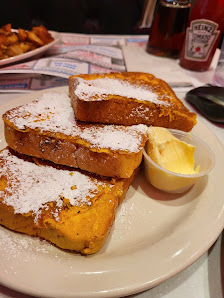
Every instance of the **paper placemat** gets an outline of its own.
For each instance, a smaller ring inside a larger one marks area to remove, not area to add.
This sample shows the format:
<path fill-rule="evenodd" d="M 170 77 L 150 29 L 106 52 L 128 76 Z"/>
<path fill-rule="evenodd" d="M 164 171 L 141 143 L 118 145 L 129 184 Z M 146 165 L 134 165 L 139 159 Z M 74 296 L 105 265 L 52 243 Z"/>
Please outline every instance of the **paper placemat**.
<path fill-rule="evenodd" d="M 151 54 L 147 53 L 145 47 L 129 46 L 122 46 L 127 71 L 132 71 L 147 72 L 152 74 L 159 78 L 163 79 L 172 87 L 188 87 L 193 86 L 197 87 L 205 84 L 212 83 L 214 74 L 220 51 L 218 49 L 215 54 L 211 65 L 208 71 L 202 72 L 198 72 L 186 70 L 182 68 L 179 64 L 179 59 L 173 59 L 162 57 L 155 56 Z"/>
<path fill-rule="evenodd" d="M 186 74 L 184 72 L 178 64 L 178 60 L 174 59 L 166 58 L 162 57 L 158 57 L 147 53 L 144 47 L 128 46 L 123 46 L 123 52 L 126 65 L 127 71 L 132 71 L 147 72 L 152 74 L 159 78 L 165 80 L 168 84 L 185 86 L 186 85 L 192 85 L 191 78 Z"/>

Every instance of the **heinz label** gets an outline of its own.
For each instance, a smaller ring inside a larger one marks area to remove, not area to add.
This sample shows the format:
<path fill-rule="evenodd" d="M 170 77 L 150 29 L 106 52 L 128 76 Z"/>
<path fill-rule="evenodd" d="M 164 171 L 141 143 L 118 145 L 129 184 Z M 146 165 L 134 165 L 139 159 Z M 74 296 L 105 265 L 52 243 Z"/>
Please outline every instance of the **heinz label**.
<path fill-rule="evenodd" d="M 220 32 L 220 31 L 216 29 L 218 28 L 218 24 L 209 20 L 205 19 L 199 19 L 191 22 L 190 26 L 187 30 L 186 34 L 185 53 L 185 59 L 197 61 L 206 61 L 209 54 L 212 49 L 215 42 Z"/>

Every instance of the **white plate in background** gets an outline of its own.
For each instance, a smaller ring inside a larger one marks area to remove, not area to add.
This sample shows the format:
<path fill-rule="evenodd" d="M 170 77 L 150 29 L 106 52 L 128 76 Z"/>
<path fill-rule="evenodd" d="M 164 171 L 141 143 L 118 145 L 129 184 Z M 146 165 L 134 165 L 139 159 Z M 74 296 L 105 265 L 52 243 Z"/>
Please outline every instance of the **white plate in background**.
<path fill-rule="evenodd" d="M 50 48 L 58 42 L 59 42 L 61 38 L 60 34 L 54 31 L 49 31 L 49 32 L 52 36 L 54 39 L 53 41 L 45 45 L 35 49 L 19 55 L 12 57 L 0 60 L 0 67 L 4 65 L 5 66 L 9 64 L 17 62 L 21 62 L 29 58 L 34 57 L 32 58 L 39 57 L 42 55 Z"/>

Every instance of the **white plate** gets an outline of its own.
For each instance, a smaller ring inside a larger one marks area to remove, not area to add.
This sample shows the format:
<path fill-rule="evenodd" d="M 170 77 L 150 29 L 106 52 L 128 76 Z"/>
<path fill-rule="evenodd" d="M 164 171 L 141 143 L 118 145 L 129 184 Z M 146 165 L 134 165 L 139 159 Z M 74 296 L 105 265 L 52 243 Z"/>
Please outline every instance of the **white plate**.
<path fill-rule="evenodd" d="M 60 41 L 61 37 L 59 33 L 53 31 L 49 31 L 49 32 L 52 36 L 54 39 L 53 41 L 43 46 L 30 51 L 23 54 L 8 58 L 0 60 L 0 67 L 4 65 L 10 64 L 12 63 L 19 62 L 32 57 L 39 57 L 45 53 L 45 52 L 59 41 Z M 16 31 L 15 29 L 14 31 Z"/>
<path fill-rule="evenodd" d="M 193 130 L 194 134 L 200 137 L 211 146 L 216 158 L 216 164 L 209 176 L 199 180 L 191 190 L 183 195 L 169 195 L 158 191 L 148 184 L 142 174 L 139 175 L 129 190 L 126 198 L 120 207 L 111 233 L 108 240 L 104 246 L 97 254 L 85 257 L 75 253 L 61 250 L 47 242 L 36 238 L 10 231 L 1 226 L 0 231 L 0 283 L 21 292 L 40 296 L 63 297 L 119 297 L 139 292 L 151 288 L 181 271 L 198 259 L 214 242 L 222 231 L 224 223 L 224 211 L 223 188 L 224 149 L 217 139 L 208 129 L 205 125 L 199 122 Z M 23 96 L 3 107 L 2 112 L 10 108 L 27 102 L 39 96 L 43 91 Z M 4 145 L 3 136 L 3 125 L 1 121 L 0 127 L 1 149 Z M 67 86 L 53 89 L 67 92 Z"/>

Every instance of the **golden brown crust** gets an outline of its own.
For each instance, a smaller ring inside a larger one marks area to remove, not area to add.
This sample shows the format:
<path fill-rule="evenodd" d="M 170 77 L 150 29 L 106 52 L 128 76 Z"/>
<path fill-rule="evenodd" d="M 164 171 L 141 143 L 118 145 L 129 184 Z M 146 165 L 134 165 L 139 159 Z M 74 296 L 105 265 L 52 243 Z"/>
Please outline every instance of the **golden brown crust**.
<path fill-rule="evenodd" d="M 63 249 L 67 249 L 83 253 L 84 254 L 92 254 L 98 251 L 103 245 L 109 234 L 114 221 L 117 208 L 125 196 L 129 186 L 137 174 L 137 168 L 129 179 L 108 179 L 108 186 L 104 189 L 99 191 L 97 195 L 91 200 L 92 204 L 89 206 L 85 204 L 82 206 L 75 206 L 65 205 L 59 213 L 59 220 L 56 220 L 53 215 L 54 213 L 54 207 L 50 202 L 48 210 L 43 209 L 37 222 L 36 222 L 32 213 L 26 214 L 15 213 L 13 207 L 7 205 L 4 201 L 4 194 L 0 199 L 0 224 L 12 230 L 34 236 L 38 236 L 47 240 L 53 243 L 57 246 Z M 5 190 L 6 185 L 10 185 L 10 178 L 8 181 L 4 181 L 4 177 L 0 175 L 0 190 Z M 108 187 L 112 183 L 115 184 L 113 188 Z M 43 162 L 40 160 L 36 160 L 37 164 Z M 3 165 L 0 161 L 0 172 Z"/>
<path fill-rule="evenodd" d="M 136 168 L 140 165 L 142 158 L 142 150 L 140 150 L 136 153 L 114 152 L 108 150 L 104 150 L 101 152 L 91 149 L 79 143 L 74 139 L 70 139 L 62 134 L 55 135 L 46 132 L 45 134 L 39 132 L 33 129 L 26 129 L 24 132 L 19 130 L 9 121 L 3 116 L 3 118 L 5 125 L 5 138 L 7 143 L 11 148 L 20 153 L 51 161 L 57 164 L 61 164 L 78 168 L 104 176 L 124 178 L 129 178 L 132 174 L 135 168 Z M 143 142 L 147 141 L 145 136 Z"/>
<path fill-rule="evenodd" d="M 37 226 L 34 222 L 34 217 L 31 215 L 26 216 L 22 214 L 14 214 L 13 208 L 6 205 L 1 201 L 0 204 L 0 224 L 12 230 L 34 236 L 38 236 L 51 242 L 63 249 L 73 250 L 85 254 L 92 254 L 98 251 L 103 245 L 110 231 L 112 225 L 114 221 L 119 199 L 115 192 L 111 194 L 104 194 L 98 198 L 93 207 L 89 208 L 89 210 L 83 213 L 78 213 L 78 207 L 73 207 L 69 210 L 62 210 L 60 213 L 60 221 L 58 222 L 47 214 L 42 214 L 42 217 Z M 120 183 L 120 187 L 124 187 L 124 183 Z"/>
<path fill-rule="evenodd" d="M 82 121 L 112 124 L 132 125 L 137 124 L 142 124 L 172 128 L 186 131 L 190 131 L 196 123 L 196 114 L 190 112 L 178 98 L 166 82 L 157 78 L 150 74 L 145 73 L 127 72 L 121 73 L 99 74 L 81 75 L 71 76 L 69 79 L 69 93 L 72 105 L 75 112 L 76 118 Z M 160 100 L 169 103 L 169 106 L 156 104 L 148 101 L 126 98 L 116 95 L 108 94 L 104 100 L 100 99 L 89 100 L 82 100 L 75 95 L 75 91 L 79 78 L 86 80 L 93 80 L 103 78 L 117 79 L 138 86 L 145 87 L 158 95 Z"/>

